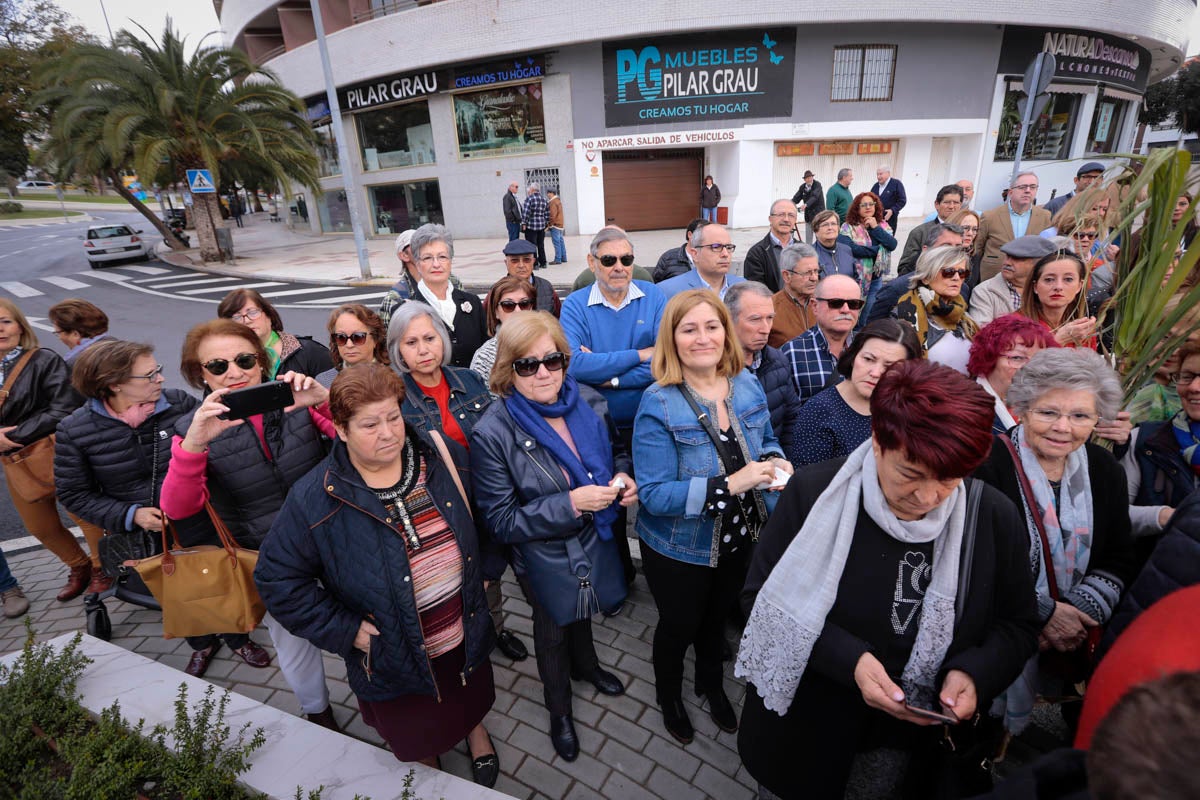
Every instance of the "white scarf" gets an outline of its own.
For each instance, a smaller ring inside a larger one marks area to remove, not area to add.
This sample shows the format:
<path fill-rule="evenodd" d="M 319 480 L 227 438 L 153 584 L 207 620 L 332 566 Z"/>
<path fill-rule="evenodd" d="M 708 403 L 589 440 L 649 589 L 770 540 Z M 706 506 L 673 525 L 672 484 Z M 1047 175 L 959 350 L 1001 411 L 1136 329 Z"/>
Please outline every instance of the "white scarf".
<path fill-rule="evenodd" d="M 869 516 L 892 538 L 907 543 L 934 542 L 933 573 L 924 599 L 916 639 L 900 681 L 909 702 L 936 708 L 936 677 L 953 636 L 960 556 L 967 494 L 961 483 L 942 504 L 918 521 L 899 520 L 888 506 L 880 487 L 871 438 L 848 456 L 846 462 L 814 504 L 803 525 L 762 586 L 748 620 L 738 654 L 734 675 L 751 680 L 767 708 L 783 716 L 787 712 L 834 602 L 858 521 L 860 503 Z"/>
<path fill-rule="evenodd" d="M 1017 423 L 1000 395 L 991 385 L 985 376 L 978 376 L 976 379 L 977 383 L 995 399 L 995 413 L 1006 431 L 1012 429 Z"/>

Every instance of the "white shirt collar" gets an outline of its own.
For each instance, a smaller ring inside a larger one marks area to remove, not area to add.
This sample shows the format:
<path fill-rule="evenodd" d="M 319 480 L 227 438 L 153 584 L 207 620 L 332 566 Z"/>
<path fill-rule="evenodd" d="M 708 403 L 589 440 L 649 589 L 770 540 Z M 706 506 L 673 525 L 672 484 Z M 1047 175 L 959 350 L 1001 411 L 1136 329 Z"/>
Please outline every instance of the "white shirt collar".
<path fill-rule="evenodd" d="M 615 311 L 620 311 L 630 303 L 645 296 L 645 293 L 639 288 L 635 282 L 631 281 L 629 285 L 625 296 L 619 305 L 614 305 L 610 303 L 599 288 L 598 283 L 593 283 L 589 294 L 587 306 L 590 306 L 599 304 L 604 305 Z"/>

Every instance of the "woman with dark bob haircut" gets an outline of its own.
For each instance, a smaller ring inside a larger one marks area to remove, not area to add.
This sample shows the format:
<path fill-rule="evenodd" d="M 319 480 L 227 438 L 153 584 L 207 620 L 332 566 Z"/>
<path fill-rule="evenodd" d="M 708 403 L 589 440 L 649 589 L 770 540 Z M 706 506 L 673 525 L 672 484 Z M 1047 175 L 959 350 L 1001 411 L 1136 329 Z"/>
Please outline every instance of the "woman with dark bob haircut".
<path fill-rule="evenodd" d="M 328 388 L 337 375 L 344 367 L 362 363 L 372 363 L 390 364 L 387 348 L 386 329 L 380 317 L 373 311 L 359 304 L 347 304 L 334 309 L 330 314 L 327 324 L 329 335 L 329 350 L 334 367 L 315 376 L 318 382 Z"/>
<path fill-rule="evenodd" d="M 496 282 L 491 288 L 486 299 L 488 333 L 490 337 L 475 353 L 471 360 L 470 369 L 478 374 L 486 383 L 490 381 L 491 373 L 495 362 L 498 343 L 497 337 L 500 325 L 511 316 L 523 311 L 537 310 L 537 289 L 529 280 L 517 276 L 507 275 Z"/>
<path fill-rule="evenodd" d="M 1036 652 L 1038 622 L 1028 561 L 1028 542 L 1013 504 L 996 489 L 963 477 L 986 459 L 991 448 L 992 400 L 978 385 L 950 368 L 913 358 L 885 371 L 871 397 L 872 437 L 847 457 L 804 468 L 790 481 L 762 532 L 741 598 L 749 617 L 734 670 L 747 684 L 738 749 L 745 765 L 760 785 L 760 797 L 842 800 L 856 754 L 884 747 L 910 755 L 904 774 L 892 776 L 910 798 L 931 798 L 943 729 L 930 712 L 971 725 Z"/>
<path fill-rule="evenodd" d="M 251 329 L 262 343 L 268 358 L 263 364 L 268 379 L 274 379 L 276 375 L 293 372 L 306 376 L 316 376 L 334 367 L 329 351 L 310 337 L 299 337 L 284 332 L 282 320 L 277 310 L 258 291 L 251 289 L 234 289 L 221 300 L 216 315 L 223 319 L 230 319 Z"/>
<path fill-rule="evenodd" d="M 69 366 L 73 364 L 76 357 L 92 344 L 107 337 L 109 320 L 104 311 L 92 303 L 83 299 L 71 298 L 57 303 L 49 308 L 47 315 L 55 328 L 54 334 L 69 350 L 63 357 Z"/>
<path fill-rule="evenodd" d="M 836 369 L 846 380 L 821 391 L 804 404 L 797 418 L 797 432 L 794 438 L 789 458 L 796 467 L 848 455 L 871 436 L 870 404 L 876 385 L 885 371 L 899 361 L 923 358 L 923 352 L 915 330 L 908 322 L 887 318 L 869 323 L 852 341 L 839 357 Z"/>
<path fill-rule="evenodd" d="M 357 696 L 363 720 L 381 735 L 397 759 L 436 766 L 438 757 L 466 737 L 475 781 L 491 787 L 499 776 L 499 763 L 483 720 L 496 698 L 489 654 L 496 640 L 484 595 L 484 582 L 498 580 L 505 564 L 491 548 L 481 554 L 479 534 L 468 503 L 470 473 L 465 449 L 435 431 L 420 435 L 400 414 L 405 384 L 389 367 L 366 363 L 343 370 L 330 389 L 330 409 L 337 438 L 329 455 L 293 486 L 261 548 L 255 578 L 267 608 L 289 631 L 344 660 L 350 688 Z"/>

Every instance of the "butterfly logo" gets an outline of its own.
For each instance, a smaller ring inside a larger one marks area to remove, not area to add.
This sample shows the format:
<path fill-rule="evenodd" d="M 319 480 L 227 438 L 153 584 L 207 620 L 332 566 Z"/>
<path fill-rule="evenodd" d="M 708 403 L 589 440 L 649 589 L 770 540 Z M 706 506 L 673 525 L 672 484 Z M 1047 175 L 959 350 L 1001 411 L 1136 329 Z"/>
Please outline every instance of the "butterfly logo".
<path fill-rule="evenodd" d="M 763 40 L 763 44 L 768 50 L 772 49 L 776 46 L 777 42 L 770 39 L 769 34 L 764 34 Z"/>
<path fill-rule="evenodd" d="M 770 55 L 770 59 L 772 64 L 777 65 L 781 63 L 785 58 L 772 52 L 768 55 Z"/>

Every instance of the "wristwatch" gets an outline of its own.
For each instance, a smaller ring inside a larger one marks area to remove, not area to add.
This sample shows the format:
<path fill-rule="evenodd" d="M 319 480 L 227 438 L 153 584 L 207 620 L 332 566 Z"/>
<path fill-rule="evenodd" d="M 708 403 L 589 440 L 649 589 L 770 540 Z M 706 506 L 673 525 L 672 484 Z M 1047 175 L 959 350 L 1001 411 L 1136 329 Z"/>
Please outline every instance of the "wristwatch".
<path fill-rule="evenodd" d="M 609 381 L 611 387 L 615 389 L 619 387 L 619 377 L 615 376 Z"/>

